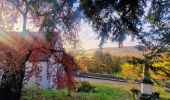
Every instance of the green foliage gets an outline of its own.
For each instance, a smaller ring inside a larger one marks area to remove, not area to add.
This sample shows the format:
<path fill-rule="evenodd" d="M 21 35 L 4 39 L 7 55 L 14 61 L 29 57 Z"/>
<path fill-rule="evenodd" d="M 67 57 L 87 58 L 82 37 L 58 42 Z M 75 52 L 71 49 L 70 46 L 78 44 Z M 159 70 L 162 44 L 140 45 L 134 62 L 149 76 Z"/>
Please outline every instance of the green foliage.
<path fill-rule="evenodd" d="M 154 71 L 150 73 L 152 73 L 151 76 L 156 79 L 163 80 L 165 81 L 166 80 L 170 79 L 169 75 L 170 69 L 170 62 L 165 60 L 161 62 L 156 62 L 153 64 L 154 68 Z"/>
<path fill-rule="evenodd" d="M 142 78 L 142 66 L 138 65 L 140 66 L 135 66 L 131 64 L 127 63 L 126 63 L 122 65 L 121 75 L 125 77 L 140 78 L 138 79 Z"/>
<path fill-rule="evenodd" d="M 133 78 L 137 79 L 137 80 L 142 78 L 143 76 L 143 68 L 146 62 L 149 62 L 143 58 L 129 57 L 119 57 L 111 56 L 110 54 L 104 53 L 100 51 L 96 51 L 94 55 L 92 57 L 88 56 L 83 56 L 79 58 L 79 62 L 77 62 L 81 71 L 86 72 L 104 74 L 109 74 L 116 75 L 114 74 L 121 75 L 122 77 L 129 78 Z M 150 76 L 151 76 L 153 80 L 159 80 L 166 81 L 170 79 L 168 75 L 169 75 L 170 67 L 169 58 L 170 60 L 169 56 L 165 55 L 162 56 L 162 57 L 156 60 L 152 60 L 154 61 L 150 63 L 152 68 L 149 72 L 150 72 Z"/>
<path fill-rule="evenodd" d="M 149 72 L 152 79 L 157 83 L 156 80 L 160 80 L 165 81 L 169 80 L 170 70 L 169 65 L 170 65 L 169 61 L 169 57 L 165 54 L 163 55 L 160 56 L 162 57 L 157 57 L 155 60 L 155 58 L 151 60 L 151 59 L 142 58 L 138 58 L 132 57 L 132 58 L 128 60 L 128 63 L 123 65 L 122 68 L 121 74 L 124 76 L 133 77 L 140 77 L 141 79 L 142 75 L 142 70 L 144 66 L 146 66 L 150 68 L 150 71 Z M 147 66 L 148 64 L 149 62 L 149 66 Z"/>
<path fill-rule="evenodd" d="M 154 85 L 153 88 L 153 92 L 156 93 L 160 94 L 161 100 L 169 100 L 170 96 L 168 91 L 166 90 L 169 90 L 163 87 L 160 87 L 156 85 Z"/>
<path fill-rule="evenodd" d="M 95 86 L 91 84 L 87 81 L 83 81 L 85 82 L 81 82 L 81 84 L 78 88 L 78 92 L 95 92 Z"/>
<path fill-rule="evenodd" d="M 133 87 L 129 88 L 129 85 L 118 84 L 115 88 L 112 84 L 105 83 L 107 84 L 95 83 L 90 83 L 96 86 L 95 92 L 94 93 L 82 92 L 72 92 L 72 96 L 68 97 L 67 94 L 67 90 L 65 89 L 61 90 L 47 89 L 42 89 L 28 88 L 24 88 L 22 92 L 22 100 L 38 100 L 36 99 L 45 100 L 134 100 L 132 94 L 130 93 L 130 89 L 134 89 L 134 90 L 138 89 Z M 153 88 L 153 92 L 156 92 L 160 94 L 161 100 L 169 100 L 170 96 L 170 91 L 165 88 L 154 85 Z M 123 86 L 120 86 L 121 85 Z"/>
<path fill-rule="evenodd" d="M 91 62 L 89 58 L 85 56 L 83 56 L 81 57 L 76 59 L 76 61 L 80 70 L 83 72 L 88 72 L 88 67 L 91 66 Z"/>
<path fill-rule="evenodd" d="M 141 58 L 132 57 L 132 58 L 128 60 L 128 63 L 135 65 L 139 65 L 140 64 L 141 65 L 145 63 L 145 60 Z"/>
<path fill-rule="evenodd" d="M 105 73 L 109 74 L 118 73 L 121 69 L 120 70 L 121 66 L 120 68 L 121 62 L 121 60 L 119 59 L 114 59 L 110 54 L 101 52 L 102 51 L 96 51 L 92 58 L 94 60 L 92 61 L 97 61 L 96 65 L 94 63 L 94 67 L 95 66 L 97 66 L 96 71 L 100 73 Z"/>
<path fill-rule="evenodd" d="M 91 72 L 95 73 L 108 74 L 115 74 L 120 72 L 121 70 L 121 65 L 126 62 L 128 61 L 126 60 L 130 57 L 118 57 L 112 56 L 108 53 L 104 53 L 101 51 L 96 51 L 93 56 L 89 57 L 85 56 L 79 57 L 76 61 L 80 70 L 83 72 Z"/>

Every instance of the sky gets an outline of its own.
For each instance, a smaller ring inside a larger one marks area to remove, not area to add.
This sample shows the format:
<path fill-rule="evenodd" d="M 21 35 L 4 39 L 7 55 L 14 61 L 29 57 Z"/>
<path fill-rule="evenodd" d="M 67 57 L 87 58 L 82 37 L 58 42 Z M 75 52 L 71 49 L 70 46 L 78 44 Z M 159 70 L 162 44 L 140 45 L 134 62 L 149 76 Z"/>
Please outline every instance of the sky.
<path fill-rule="evenodd" d="M 99 48 L 99 46 L 98 46 L 100 42 L 101 41 L 97 39 L 97 33 L 93 31 L 92 27 L 87 23 L 86 24 L 83 20 L 80 27 L 80 31 L 78 32 L 81 42 L 81 46 L 86 50 L 90 49 Z M 131 41 L 131 37 L 130 36 L 128 37 L 127 38 L 123 43 L 123 46 L 133 46 L 137 45 L 137 42 L 134 41 L 134 42 Z M 118 47 L 118 44 L 113 42 L 108 41 L 106 44 L 104 44 L 103 48 L 108 47 Z"/>
<path fill-rule="evenodd" d="M 81 46 L 86 50 L 90 49 L 99 48 L 99 46 L 98 46 L 100 42 L 101 41 L 97 39 L 97 33 L 93 31 L 91 26 L 87 23 L 84 21 L 82 21 L 80 27 L 80 31 L 78 32 L 80 40 L 81 40 Z M 123 46 L 132 46 L 137 45 L 137 42 L 133 42 L 132 43 L 131 38 L 130 36 L 128 37 L 127 38 L 123 43 Z M 113 42 L 108 41 L 108 42 L 103 45 L 103 48 L 108 47 L 118 47 L 118 44 Z M 15 29 L 19 31 L 21 31 L 22 27 L 22 23 L 17 23 L 19 24 L 15 25 Z M 33 25 L 27 25 L 27 27 L 30 31 L 30 29 L 33 30 L 30 28 L 35 28 L 35 26 L 31 27 L 28 27 Z M 79 3 L 76 3 L 74 5 L 76 9 L 79 5 Z M 19 22 L 22 22 L 22 19 L 20 19 Z M 30 23 L 29 21 L 28 23 Z"/>
<path fill-rule="evenodd" d="M 99 38 L 98 40 L 97 37 L 97 33 L 93 31 L 92 27 L 87 23 L 85 21 L 81 21 L 80 26 L 80 31 L 78 33 L 81 43 L 81 47 L 84 47 L 82 48 L 86 50 L 98 48 L 100 47 L 98 46 L 100 42 Z M 123 43 L 123 46 L 133 46 L 137 45 L 137 42 L 134 41 L 134 42 L 131 41 L 131 37 L 130 36 L 128 37 L 127 38 Z M 118 44 L 114 42 L 108 41 L 107 43 L 103 45 L 103 48 L 110 47 L 118 47 Z M 19 31 L 23 31 L 21 30 L 22 28 L 22 23 L 18 23 L 15 27 L 16 30 Z M 31 25 L 27 25 L 27 27 L 30 31 L 31 29 L 31 27 L 28 27 Z M 21 22 L 23 21 L 21 20 L 20 20 Z"/>
<path fill-rule="evenodd" d="M 79 32 L 80 39 L 82 43 L 82 47 L 86 50 L 90 49 L 99 48 L 99 46 L 98 46 L 100 42 L 101 41 L 97 39 L 97 33 L 95 33 L 92 29 L 89 24 L 83 21 L 82 22 L 80 28 L 81 26 L 81 28 Z M 132 39 L 129 35 L 126 40 L 123 42 L 123 46 L 134 46 L 138 44 L 138 42 L 137 41 L 133 41 L 132 43 L 131 39 Z M 103 48 L 108 47 L 118 47 L 118 44 L 114 42 L 108 41 L 107 43 L 103 45 Z M 149 10 L 150 5 L 151 7 L 151 2 L 147 2 L 147 6 L 146 6 L 144 15 L 146 16 Z M 149 24 L 148 23 L 144 26 L 144 30 L 147 31 L 149 31 L 149 27 L 148 29 Z M 79 3 L 78 2 L 74 4 L 74 6 L 75 8 L 79 6 Z"/>

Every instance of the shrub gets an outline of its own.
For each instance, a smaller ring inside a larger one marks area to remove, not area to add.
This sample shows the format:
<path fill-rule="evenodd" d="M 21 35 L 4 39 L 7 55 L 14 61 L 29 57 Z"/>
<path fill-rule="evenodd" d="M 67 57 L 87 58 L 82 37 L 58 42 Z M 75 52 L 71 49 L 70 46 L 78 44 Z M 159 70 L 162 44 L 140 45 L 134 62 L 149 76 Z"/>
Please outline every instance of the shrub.
<path fill-rule="evenodd" d="M 135 88 L 131 88 L 130 90 L 133 95 L 135 99 L 135 100 L 139 100 L 140 96 L 140 90 L 139 90 Z"/>
<path fill-rule="evenodd" d="M 95 92 L 95 86 L 91 85 L 88 81 L 83 81 L 85 82 L 81 82 L 80 86 L 78 88 L 78 92 Z"/>
<path fill-rule="evenodd" d="M 139 93 L 141 91 L 135 88 L 133 88 L 129 90 L 133 93 Z"/>

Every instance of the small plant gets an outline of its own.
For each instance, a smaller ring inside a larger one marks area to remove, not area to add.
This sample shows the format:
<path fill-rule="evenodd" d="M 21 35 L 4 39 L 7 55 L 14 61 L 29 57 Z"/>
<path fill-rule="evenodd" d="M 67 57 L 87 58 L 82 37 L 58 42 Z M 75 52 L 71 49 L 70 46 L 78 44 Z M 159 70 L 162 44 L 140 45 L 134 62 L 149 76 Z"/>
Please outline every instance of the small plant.
<path fill-rule="evenodd" d="M 130 90 L 133 95 L 135 99 L 135 100 L 139 100 L 140 96 L 140 90 L 139 90 L 135 88 L 131 88 Z"/>
<path fill-rule="evenodd" d="M 139 93 L 141 91 L 135 88 L 133 88 L 129 90 L 133 93 Z"/>
<path fill-rule="evenodd" d="M 158 98 L 160 97 L 160 93 L 159 92 L 155 92 L 152 94 Z"/>
<path fill-rule="evenodd" d="M 95 92 L 95 86 L 91 85 L 88 81 L 83 81 L 85 82 L 81 82 L 80 86 L 78 88 L 78 92 Z"/>

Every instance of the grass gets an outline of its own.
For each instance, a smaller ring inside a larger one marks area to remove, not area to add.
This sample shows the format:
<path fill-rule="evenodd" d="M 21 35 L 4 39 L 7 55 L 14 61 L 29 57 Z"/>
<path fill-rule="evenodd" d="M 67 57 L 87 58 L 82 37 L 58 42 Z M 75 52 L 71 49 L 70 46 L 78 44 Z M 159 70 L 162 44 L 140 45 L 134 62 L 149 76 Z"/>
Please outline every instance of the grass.
<path fill-rule="evenodd" d="M 47 90 L 43 89 L 37 89 L 27 88 L 23 89 L 23 95 L 22 100 L 133 100 L 133 98 L 129 91 L 128 91 L 124 89 L 114 87 L 108 86 L 110 85 L 95 84 L 96 88 L 96 89 L 95 93 L 76 92 L 72 92 L 72 95 L 68 97 L 67 95 L 67 91 L 66 89 L 60 90 L 55 90 L 51 89 Z"/>
<path fill-rule="evenodd" d="M 48 89 L 39 89 L 27 88 L 23 89 L 23 95 L 22 100 L 134 100 L 134 99 L 129 89 L 132 88 L 136 88 L 130 85 L 125 86 L 121 87 L 116 86 L 115 88 L 112 84 L 106 83 L 107 84 L 95 83 L 91 83 L 96 86 L 96 88 L 95 93 L 77 92 L 72 92 L 72 95 L 68 97 L 67 94 L 68 91 L 65 89 L 60 90 Z M 160 93 L 161 100 L 170 100 L 170 91 L 164 88 L 155 86 L 153 88 L 154 92 L 156 92 Z"/>

